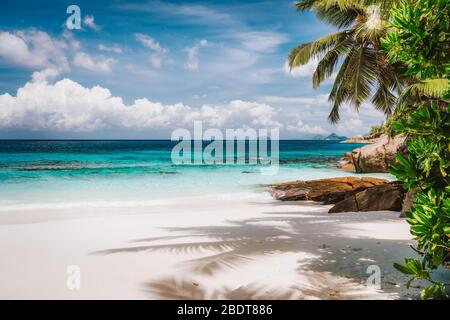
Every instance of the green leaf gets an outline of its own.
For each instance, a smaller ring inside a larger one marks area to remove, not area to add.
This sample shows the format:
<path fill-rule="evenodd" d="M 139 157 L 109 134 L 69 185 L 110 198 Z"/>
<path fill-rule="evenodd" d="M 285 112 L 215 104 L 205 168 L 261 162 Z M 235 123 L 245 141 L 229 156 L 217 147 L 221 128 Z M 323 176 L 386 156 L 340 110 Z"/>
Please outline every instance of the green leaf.
<path fill-rule="evenodd" d="M 425 300 L 433 297 L 436 298 L 443 296 L 443 288 L 442 284 L 434 284 L 422 290 L 420 297 L 423 300 Z"/>
<path fill-rule="evenodd" d="M 402 273 L 405 274 L 413 275 L 415 273 L 408 267 L 403 265 L 397 264 L 399 263 L 394 263 L 393 267 Z"/>

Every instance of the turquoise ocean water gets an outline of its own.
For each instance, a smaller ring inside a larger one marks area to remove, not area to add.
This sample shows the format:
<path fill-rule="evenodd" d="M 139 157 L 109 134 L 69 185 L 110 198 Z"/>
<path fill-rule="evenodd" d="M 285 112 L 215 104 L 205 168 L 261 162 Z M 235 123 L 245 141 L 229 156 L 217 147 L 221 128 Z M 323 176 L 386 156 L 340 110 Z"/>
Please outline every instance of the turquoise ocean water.
<path fill-rule="evenodd" d="M 109 205 L 139 201 L 148 201 L 178 197 L 204 196 L 208 194 L 246 192 L 262 192 L 259 184 L 300 179 L 312 179 L 351 175 L 336 168 L 337 161 L 345 153 L 361 145 L 355 144 L 344 144 L 334 141 L 324 141 L 292 140 L 280 141 L 279 150 L 279 169 L 276 175 L 262 175 L 260 169 L 261 165 L 238 164 L 210 165 L 174 165 L 171 160 L 171 149 L 177 143 L 166 140 L 127 141 L 21 141 L 4 140 L 0 142 L 0 210 L 7 210 L 17 208 L 42 208 L 53 205 L 69 206 L 97 203 L 105 203 Z"/>

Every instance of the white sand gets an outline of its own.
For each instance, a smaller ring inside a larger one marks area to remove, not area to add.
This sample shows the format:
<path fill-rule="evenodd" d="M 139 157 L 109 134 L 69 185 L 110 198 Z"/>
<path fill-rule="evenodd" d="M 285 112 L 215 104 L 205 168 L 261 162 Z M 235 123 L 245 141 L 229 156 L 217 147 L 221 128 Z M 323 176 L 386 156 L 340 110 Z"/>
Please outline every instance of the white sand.
<path fill-rule="evenodd" d="M 393 269 L 392 263 L 414 254 L 408 245 L 413 243 L 405 220 L 398 218 L 397 212 L 383 212 L 327 214 L 328 205 L 280 203 L 256 194 L 251 196 L 222 195 L 162 202 L 158 205 L 99 207 L 5 211 L 0 213 L 0 298 L 39 299 L 59 298 L 64 299 L 143 299 L 176 298 L 276 299 L 280 298 L 303 299 L 390 299 L 411 297 L 416 291 L 407 293 L 404 284 L 405 279 Z M 66 270 L 69 265 L 78 265 L 81 271 L 81 289 L 69 290 L 66 285 L 67 277 Z M 381 271 L 381 290 L 366 286 L 367 267 L 371 265 L 378 265 Z"/>

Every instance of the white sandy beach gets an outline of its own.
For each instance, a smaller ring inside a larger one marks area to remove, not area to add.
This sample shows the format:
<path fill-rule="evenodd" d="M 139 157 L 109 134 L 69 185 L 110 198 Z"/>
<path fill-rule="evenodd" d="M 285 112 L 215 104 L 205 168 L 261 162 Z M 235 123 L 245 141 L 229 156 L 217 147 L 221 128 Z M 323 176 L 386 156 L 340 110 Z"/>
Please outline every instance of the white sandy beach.
<path fill-rule="evenodd" d="M 182 199 L 151 204 L 108 205 L 65 208 L 20 209 L 0 212 L 0 299 L 178 299 L 222 298 L 227 299 L 393 299 L 413 297 L 415 290 L 407 292 L 404 286 L 405 278 L 393 269 L 392 263 L 414 254 L 409 246 L 412 242 L 406 220 L 398 218 L 398 212 L 380 212 L 327 214 L 328 205 L 283 203 L 270 200 L 265 194 L 244 194 Z M 66 285 L 67 277 L 66 270 L 69 265 L 78 265 L 81 271 L 81 289 L 69 290 Z M 366 286 L 367 268 L 370 264 L 379 266 L 382 274 L 380 291 Z"/>

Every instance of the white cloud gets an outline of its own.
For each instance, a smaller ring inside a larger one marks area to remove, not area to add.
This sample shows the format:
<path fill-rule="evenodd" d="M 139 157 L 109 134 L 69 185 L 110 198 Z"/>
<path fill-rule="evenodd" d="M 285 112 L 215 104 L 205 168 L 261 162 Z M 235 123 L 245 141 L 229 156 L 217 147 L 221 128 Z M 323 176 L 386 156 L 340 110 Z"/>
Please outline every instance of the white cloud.
<path fill-rule="evenodd" d="M 55 77 L 62 73 L 70 70 L 69 64 L 63 50 L 68 47 L 65 42 L 51 37 L 48 33 L 33 29 L 29 29 L 24 31 L 8 32 L 0 32 L 0 57 L 13 64 L 19 66 L 33 69 L 41 71 L 34 74 L 33 78 Z"/>
<path fill-rule="evenodd" d="M 368 133 L 372 125 L 378 125 L 385 120 L 385 115 L 381 112 L 375 109 L 372 104 L 368 103 L 363 103 L 357 112 L 354 107 L 348 104 L 342 105 L 340 109 L 340 120 L 336 126 L 339 132 L 344 132 L 348 135 L 359 135 Z"/>
<path fill-rule="evenodd" d="M 294 68 L 291 70 L 289 66 L 288 61 L 285 61 L 285 63 L 283 67 L 285 74 L 291 77 L 298 78 L 311 78 L 312 80 L 312 77 L 317 67 L 320 60 L 318 58 L 314 58 L 309 60 L 306 64 L 299 67 Z M 327 79 L 325 79 L 323 83 L 329 83 L 330 81 L 334 81 L 337 75 L 337 72 L 333 72 Z"/>
<path fill-rule="evenodd" d="M 263 102 L 285 105 L 304 105 L 325 106 L 329 106 L 330 104 L 328 101 L 328 94 L 320 94 L 315 97 L 293 97 L 271 96 L 267 96 L 262 99 Z"/>
<path fill-rule="evenodd" d="M 192 47 L 184 48 L 187 53 L 187 60 L 185 64 L 185 68 L 189 70 L 196 71 L 199 69 L 199 63 L 198 56 L 200 47 L 206 46 L 208 44 L 207 40 L 202 39 L 204 40 L 201 40 L 193 46 Z"/>
<path fill-rule="evenodd" d="M 108 89 L 98 86 L 87 88 L 69 79 L 64 79 L 52 84 L 37 79 L 18 89 L 16 97 L 6 93 L 0 96 L 0 130 L 50 131 L 61 132 L 91 132 L 95 138 L 95 132 L 103 130 L 112 130 L 125 132 L 137 131 L 168 136 L 171 130 L 178 128 L 192 128 L 194 120 L 199 120 L 209 127 L 222 128 L 280 128 L 282 135 L 291 138 L 306 138 L 316 135 L 322 135 L 334 132 L 349 136 L 367 133 L 371 125 L 378 124 L 383 120 L 384 116 L 369 105 L 362 105 L 360 114 L 348 105 L 342 105 L 341 122 L 334 127 L 326 121 L 330 107 L 322 104 L 325 100 L 323 95 L 311 98 L 298 98 L 268 97 L 258 102 L 235 100 L 218 105 L 204 104 L 196 108 L 182 103 L 166 104 L 151 101 L 146 98 L 138 99 L 126 105 L 121 97 L 114 97 Z"/>
<path fill-rule="evenodd" d="M 100 57 L 94 58 L 83 52 L 79 52 L 75 54 L 73 63 L 75 66 L 86 69 L 91 71 L 104 73 L 108 73 L 112 71 L 112 66 L 116 61 L 115 59 L 109 58 Z"/>
<path fill-rule="evenodd" d="M 328 133 L 327 131 L 320 126 L 316 125 L 313 125 L 305 124 L 300 120 L 294 125 L 288 125 L 286 129 L 289 131 L 303 134 L 314 135 L 323 135 Z"/>
<path fill-rule="evenodd" d="M 284 34 L 273 32 L 267 32 L 254 31 L 250 32 L 240 32 L 232 36 L 241 41 L 244 48 L 254 51 L 263 53 L 274 52 L 282 44 L 288 41 L 288 37 Z"/>
<path fill-rule="evenodd" d="M 23 65 L 29 67 L 36 67 L 41 66 L 45 64 L 44 60 L 41 59 L 44 57 L 34 57 L 28 45 L 24 39 L 16 35 L 12 34 L 8 32 L 0 32 L 0 56 L 5 59 L 9 61 L 19 65 Z"/>
<path fill-rule="evenodd" d="M 285 61 L 285 63 L 283 67 L 284 72 L 288 75 L 296 78 L 305 77 L 312 77 L 313 74 L 316 69 L 319 62 L 319 60 L 315 58 L 314 59 L 310 59 L 307 64 L 294 68 L 291 70 L 289 66 L 288 61 Z"/>
<path fill-rule="evenodd" d="M 65 30 L 62 34 L 62 36 L 67 44 L 72 50 L 77 51 L 81 48 L 81 44 L 80 41 L 76 40 L 73 33 L 71 31 L 67 30 Z"/>
<path fill-rule="evenodd" d="M 188 128 L 192 126 L 194 120 L 202 120 L 206 125 L 226 128 L 282 126 L 275 118 L 278 114 L 278 110 L 266 104 L 236 100 L 222 106 L 215 106 L 205 105 L 195 108 L 180 103 L 169 105 L 149 101 L 145 98 L 135 100 L 131 105 L 126 105 L 120 97 L 114 97 L 108 89 L 97 86 L 90 88 L 86 88 L 69 79 L 64 79 L 52 84 L 45 82 L 29 82 L 23 87 L 19 89 L 16 96 L 7 94 L 0 95 L 0 129 L 8 129 L 46 131 L 89 132 L 106 129 L 122 129 L 131 130 Z"/>
<path fill-rule="evenodd" d="M 116 5 L 119 9 L 132 11 L 157 13 L 158 15 L 177 16 L 177 20 L 187 20 L 191 23 L 198 24 L 205 24 L 209 26 L 212 24 L 236 24 L 237 22 L 232 15 L 225 12 L 223 12 L 212 6 L 208 6 L 199 4 L 178 3 L 172 3 L 165 1 L 154 0 L 140 3 L 123 3 Z"/>
<path fill-rule="evenodd" d="M 345 132 L 349 135 L 354 136 L 358 135 L 365 134 L 370 131 L 370 125 L 366 122 L 362 120 L 359 114 L 354 111 L 353 114 L 347 114 L 341 113 L 341 118 L 336 127 L 339 132 Z"/>
<path fill-rule="evenodd" d="M 86 15 L 84 19 L 84 24 L 93 30 L 98 31 L 101 29 L 100 26 L 99 26 L 95 23 L 95 19 L 93 15 Z"/>
<path fill-rule="evenodd" d="M 45 81 L 49 79 L 53 79 L 57 77 L 60 73 L 60 71 L 54 68 L 47 68 L 40 71 L 37 71 L 32 74 L 32 77 L 33 81 Z"/>
<path fill-rule="evenodd" d="M 148 48 L 157 53 L 164 53 L 168 50 L 167 49 L 162 47 L 155 39 L 150 36 L 144 34 L 138 33 L 135 34 L 135 39 L 143 45 Z"/>
<path fill-rule="evenodd" d="M 142 45 L 148 48 L 152 51 L 152 53 L 149 58 L 149 60 L 153 67 L 158 68 L 160 68 L 163 63 L 164 55 L 168 50 L 160 45 L 160 43 L 158 42 L 153 38 L 151 36 L 139 33 L 136 33 L 135 36 L 136 41 L 140 42 Z"/>
<path fill-rule="evenodd" d="M 98 48 L 101 51 L 112 52 L 120 54 L 124 53 L 123 52 L 123 48 L 115 44 L 111 46 L 107 46 L 99 43 Z"/>

